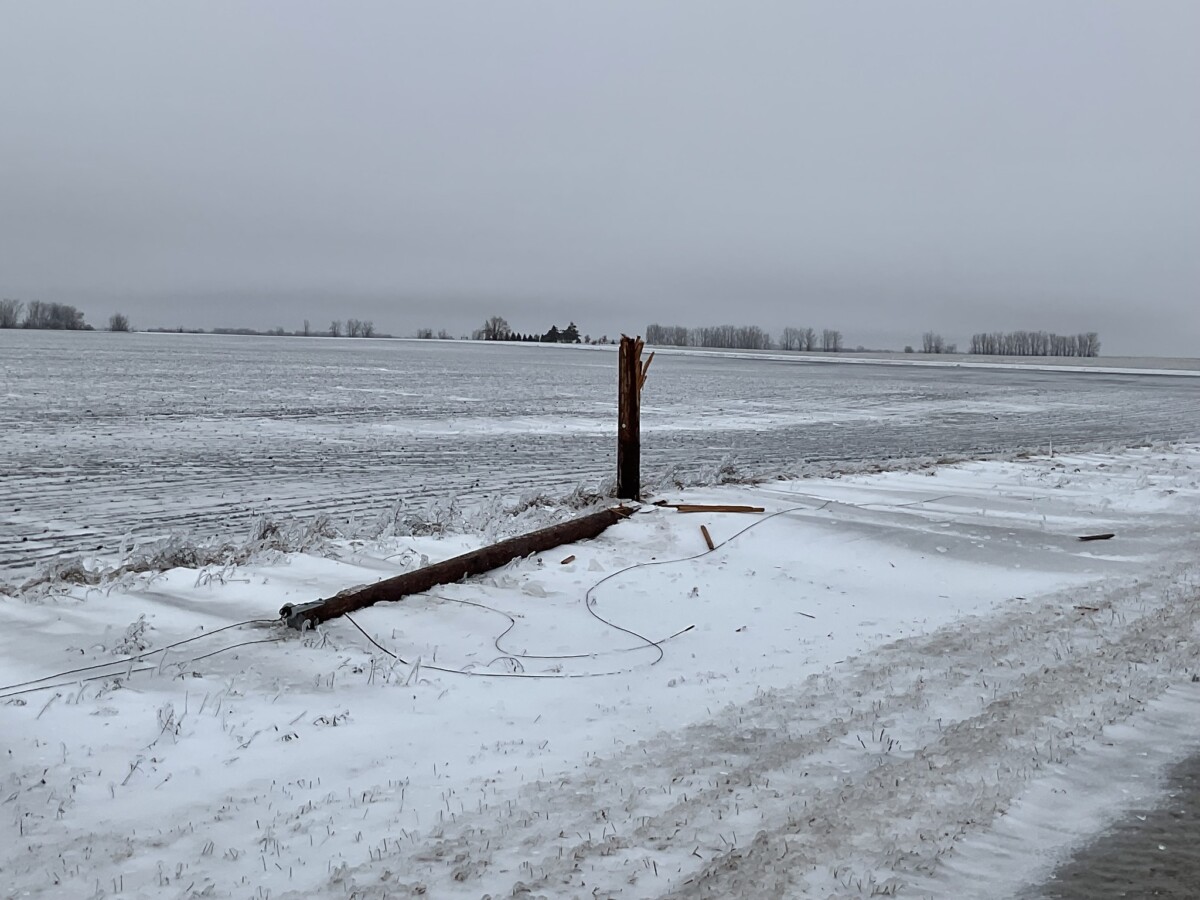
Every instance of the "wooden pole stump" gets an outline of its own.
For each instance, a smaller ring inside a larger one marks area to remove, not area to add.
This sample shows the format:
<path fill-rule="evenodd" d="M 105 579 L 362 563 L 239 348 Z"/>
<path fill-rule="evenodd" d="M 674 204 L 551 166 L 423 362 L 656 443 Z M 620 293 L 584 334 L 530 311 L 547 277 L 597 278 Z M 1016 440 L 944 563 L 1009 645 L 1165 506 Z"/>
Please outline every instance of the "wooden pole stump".
<path fill-rule="evenodd" d="M 619 347 L 618 376 L 618 435 L 617 458 L 617 495 L 619 499 L 640 500 L 640 395 L 648 363 L 644 367 L 640 358 L 644 344 L 641 339 L 622 335 Z"/>

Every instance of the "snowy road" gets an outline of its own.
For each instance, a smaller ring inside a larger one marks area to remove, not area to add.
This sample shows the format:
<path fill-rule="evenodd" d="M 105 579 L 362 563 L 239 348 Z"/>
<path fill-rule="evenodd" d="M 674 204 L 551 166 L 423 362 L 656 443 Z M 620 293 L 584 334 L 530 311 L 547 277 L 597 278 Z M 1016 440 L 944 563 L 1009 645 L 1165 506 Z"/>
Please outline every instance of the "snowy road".
<path fill-rule="evenodd" d="M 62 584 L 4 604 L 10 627 L 0 637 L 0 682 L 9 686 L 71 667 L 101 664 L 102 681 L 53 680 L 53 691 L 0 690 L 0 728 L 10 750 L 0 825 L 0 875 L 11 896 L 436 897 L 525 896 L 564 897 L 1012 897 L 1047 878 L 1062 859 L 1131 804 L 1154 797 L 1163 767 L 1200 746 L 1195 511 L 1200 500 L 1200 449 L 1188 446 L 690 491 L 688 500 L 759 503 L 767 516 L 690 516 L 651 508 L 593 541 L 513 564 L 490 577 L 360 613 L 317 634 L 204 655 L 241 641 L 275 638 L 272 626 L 246 626 L 146 659 L 123 687 L 127 649 L 140 643 L 151 649 L 410 566 L 461 551 L 471 538 L 329 542 L 307 555 L 267 556 L 247 564 L 124 576 L 100 590 Z M 1115 531 L 1111 542 L 1079 543 L 1078 534 Z M 724 545 L 704 554 L 699 523 Z"/>
<path fill-rule="evenodd" d="M 241 537 L 258 517 L 329 515 L 343 532 L 368 535 L 402 502 L 406 508 L 536 492 L 558 496 L 580 485 L 595 489 L 613 470 L 615 371 L 612 353 L 571 348 L 467 345 L 447 343 L 5 331 L 0 337 L 0 567 L 23 574 L 48 559 L 117 551 L 124 537 L 157 538 L 181 530 L 198 537 Z M 823 471 L 836 462 L 1117 444 L 1200 435 L 1200 379 L 1190 377 L 789 363 L 776 360 L 665 355 L 656 360 L 643 402 L 643 460 L 648 483 L 676 472 L 689 482 L 730 463 L 743 473 Z"/>

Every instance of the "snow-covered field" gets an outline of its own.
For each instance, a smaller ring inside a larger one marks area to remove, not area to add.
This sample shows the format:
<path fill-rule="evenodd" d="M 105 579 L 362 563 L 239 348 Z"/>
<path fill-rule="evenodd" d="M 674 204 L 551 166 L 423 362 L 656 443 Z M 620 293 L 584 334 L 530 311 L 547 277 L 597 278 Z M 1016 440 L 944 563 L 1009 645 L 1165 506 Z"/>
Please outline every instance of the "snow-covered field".
<path fill-rule="evenodd" d="M 687 347 L 654 347 L 658 353 L 810 363 L 851 364 L 944 368 L 993 369 L 1060 372 L 1078 371 L 1111 374 L 1166 374 L 1191 377 L 1200 376 L 1200 358 L 1143 357 L 1086 357 L 1012 356 L 961 354 L 908 353 L 891 351 L 865 351 L 821 352 L 728 350 Z"/>
<path fill-rule="evenodd" d="M 465 506 L 498 497 L 516 503 L 524 494 L 559 497 L 580 486 L 594 493 L 613 473 L 615 358 L 610 350 L 433 342 L 262 338 L 203 335 L 66 333 L 0 330 L 0 553 L 1 581 L 21 581 L 41 563 L 95 553 L 118 554 L 125 539 L 144 541 L 186 531 L 192 539 L 244 537 L 259 517 L 326 516 L 342 535 L 372 538 L 411 514 L 453 515 L 446 504 Z M 1200 382 L 1191 377 L 841 364 L 667 354 L 656 357 L 643 399 L 644 473 L 649 484 L 699 483 L 730 475 L 822 472 L 846 462 L 1006 453 L 1028 448 L 1081 448 L 1200 436 Z"/>
<path fill-rule="evenodd" d="M 0 886 L 5 897 L 735 897 L 813 896 L 1004 897 L 1046 879 L 1057 861 L 1129 804 L 1154 796 L 1163 766 L 1200 746 L 1196 514 L 1200 493 L 1200 445 L 1177 445 L 662 492 L 662 498 L 758 504 L 766 513 L 688 515 L 648 505 L 595 540 L 517 562 L 489 576 L 362 612 L 302 635 L 270 623 L 284 602 L 310 600 L 452 555 L 486 540 L 486 535 L 329 537 L 317 529 L 255 541 L 164 572 L 75 573 L 92 584 L 48 581 L 0 601 L 0 720 L 4 757 L 0 820 Z M 707 525 L 719 547 L 706 553 L 699 525 Z M 1077 537 L 1113 531 L 1111 541 L 1079 542 Z"/>

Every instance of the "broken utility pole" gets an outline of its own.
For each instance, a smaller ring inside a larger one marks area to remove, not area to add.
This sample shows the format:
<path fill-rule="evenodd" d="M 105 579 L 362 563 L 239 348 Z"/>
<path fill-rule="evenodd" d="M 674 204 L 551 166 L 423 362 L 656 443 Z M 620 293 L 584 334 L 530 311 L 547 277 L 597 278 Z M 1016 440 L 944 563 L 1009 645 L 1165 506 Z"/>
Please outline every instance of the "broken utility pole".
<path fill-rule="evenodd" d="M 333 597 L 302 604 L 287 604 L 279 612 L 287 626 L 300 629 L 382 602 L 399 600 L 408 595 L 425 592 L 436 586 L 453 583 L 494 569 L 515 559 L 563 545 L 596 537 L 610 526 L 631 514 L 632 510 L 621 507 L 607 509 L 504 541 L 370 585 L 341 592 Z"/>
<path fill-rule="evenodd" d="M 641 339 L 622 335 L 619 346 L 618 375 L 618 435 L 617 458 L 617 495 L 619 499 L 640 500 L 640 397 L 648 369 L 654 357 L 653 351 L 643 364 L 641 357 L 644 344 Z"/>

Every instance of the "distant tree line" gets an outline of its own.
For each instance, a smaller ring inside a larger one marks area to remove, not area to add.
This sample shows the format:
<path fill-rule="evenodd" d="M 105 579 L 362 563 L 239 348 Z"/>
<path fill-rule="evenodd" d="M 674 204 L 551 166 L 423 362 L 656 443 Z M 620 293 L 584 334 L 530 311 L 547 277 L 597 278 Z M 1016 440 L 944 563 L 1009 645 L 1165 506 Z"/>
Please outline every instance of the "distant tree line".
<path fill-rule="evenodd" d="M 812 351 L 818 349 L 818 339 L 815 329 L 808 327 L 786 327 L 781 333 L 778 349 L 796 351 Z"/>
<path fill-rule="evenodd" d="M 652 323 L 646 327 L 645 342 L 650 345 L 762 350 L 771 349 L 771 335 L 758 326 L 734 325 L 729 324 L 688 328 L 683 326 Z"/>
<path fill-rule="evenodd" d="M 347 336 L 354 337 L 391 337 L 391 335 L 378 333 L 371 321 L 350 320 L 345 324 L 339 320 L 332 321 L 329 329 L 325 331 L 314 330 L 309 320 L 304 320 L 302 330 L 290 331 L 281 326 L 264 330 L 248 328 L 215 327 L 209 332 L 202 328 L 186 328 L 179 326 L 172 328 L 155 327 L 144 330 L 153 333 L 174 333 L 257 336 L 300 336 L 333 337 Z"/>
<path fill-rule="evenodd" d="M 326 331 L 315 330 L 310 320 L 304 319 L 300 330 L 290 331 L 281 326 L 264 330 L 248 328 L 237 328 L 219 327 L 212 329 L 212 334 L 225 334 L 271 336 L 340 337 L 344 335 L 351 337 L 391 337 L 377 333 L 373 322 L 369 320 L 348 319 L 344 323 L 340 320 L 333 320 Z M 185 329 L 181 327 L 176 329 L 149 329 L 153 331 L 162 331 L 196 333 L 205 333 L 203 329 Z"/>
<path fill-rule="evenodd" d="M 344 335 L 353 338 L 358 337 L 367 338 L 376 337 L 375 325 L 369 320 L 347 319 L 344 324 L 339 320 L 331 321 L 327 336 L 338 337 Z M 312 333 L 306 330 L 306 336 Z M 307 320 L 304 326 L 308 327 Z"/>
<path fill-rule="evenodd" d="M 1080 333 L 1073 335 L 1060 335 L 1043 331 L 984 332 L 972 335 L 970 343 L 970 353 L 983 355 L 1028 356 L 1094 357 L 1099 356 L 1100 342 L 1097 332 Z"/>
<path fill-rule="evenodd" d="M 52 330 L 93 330 L 84 322 L 84 314 L 73 306 L 59 303 L 49 303 L 36 300 L 26 303 L 13 299 L 2 299 L 0 303 L 0 328 L 18 328 Z"/>
<path fill-rule="evenodd" d="M 957 352 L 957 345 L 953 343 L 947 343 L 941 335 L 932 331 L 928 331 L 922 335 L 922 352 L 929 354 L 943 354 L 941 353 L 953 354 Z M 911 348 L 906 346 L 906 352 L 911 352 Z"/>
<path fill-rule="evenodd" d="M 572 320 L 567 327 L 561 330 L 556 325 L 552 325 L 537 341 L 548 343 L 559 343 L 578 344 L 584 342 L 575 324 Z M 528 335 L 525 340 L 533 339 L 532 335 Z"/>
<path fill-rule="evenodd" d="M 840 352 L 844 349 L 842 333 L 838 330 L 823 329 L 821 335 L 820 350 L 824 352 Z M 812 342 L 809 333 L 810 329 L 804 329 L 805 333 L 806 347 L 809 350 L 814 349 L 811 345 Z"/>
<path fill-rule="evenodd" d="M 72 305 L 37 301 L 25 302 L 13 299 L 2 299 L 0 303 L 0 328 L 52 329 L 57 330 L 94 330 L 84 322 L 84 314 Z M 289 332 L 281 326 L 263 331 L 258 329 L 217 327 L 212 329 L 212 334 L 263 335 L 272 336 L 305 335 L 343 336 L 371 338 L 379 336 L 372 321 L 351 318 L 345 321 L 333 320 L 327 332 L 314 332 L 309 320 L 304 320 L 302 331 Z M 133 328 L 127 315 L 117 312 L 108 318 L 108 330 L 115 332 L 129 332 Z M 180 326 L 176 328 L 152 328 L 147 331 L 178 333 L 205 333 L 205 329 L 186 329 Z"/>
<path fill-rule="evenodd" d="M 24 304 L 20 301 L 12 299 L 4 299 L 0 301 L 0 328 L 6 328 L 10 329 L 20 327 L 21 312 Z"/>
<path fill-rule="evenodd" d="M 1075 335 L 1059 335 L 1042 331 L 1001 332 L 979 333 L 972 336 L 968 353 L 976 355 L 1094 357 L 1099 355 L 1100 341 L 1097 332 L 1080 333 Z M 929 331 L 922 335 L 921 352 L 928 354 L 957 353 L 957 344 L 946 342 L 940 333 Z M 911 345 L 904 348 L 907 354 L 915 351 Z"/>
<path fill-rule="evenodd" d="M 647 326 L 645 340 L 648 345 L 759 350 L 769 350 L 774 346 L 770 334 L 758 326 L 732 325 L 703 326 L 690 328 L 677 325 L 663 325 L 656 323 Z M 784 350 L 838 352 L 844 350 L 843 335 L 839 330 L 825 329 L 819 334 L 812 327 L 787 327 L 781 333 L 777 348 Z"/>
<path fill-rule="evenodd" d="M 481 328 L 474 330 L 471 336 L 471 340 L 580 344 L 606 344 L 610 342 L 606 335 L 594 341 L 589 335 L 581 335 L 576 324 L 572 321 L 564 328 L 560 329 L 554 324 L 543 334 L 515 332 L 504 317 L 494 316 L 486 320 Z M 418 337 L 432 337 L 432 329 L 423 329 L 418 332 Z"/>

